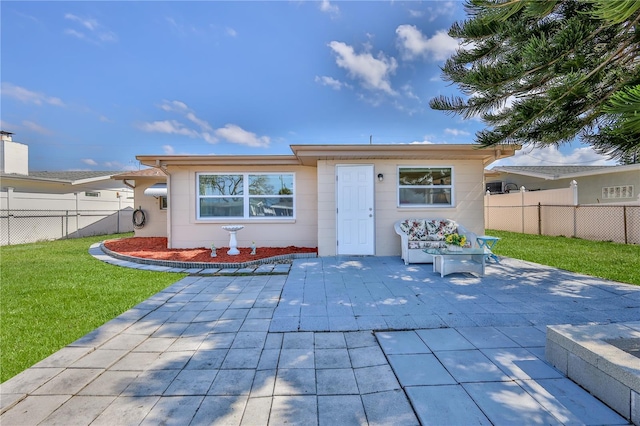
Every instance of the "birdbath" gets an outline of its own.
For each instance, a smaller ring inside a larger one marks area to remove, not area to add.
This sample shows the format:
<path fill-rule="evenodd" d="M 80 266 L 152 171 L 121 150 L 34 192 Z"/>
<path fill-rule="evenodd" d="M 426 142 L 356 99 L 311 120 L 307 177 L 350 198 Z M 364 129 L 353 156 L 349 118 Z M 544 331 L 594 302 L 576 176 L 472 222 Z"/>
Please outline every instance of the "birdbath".
<path fill-rule="evenodd" d="M 237 255 L 241 253 L 237 248 L 237 244 L 236 233 L 245 227 L 242 225 L 225 225 L 227 226 L 222 226 L 222 230 L 223 229 L 229 232 L 230 236 L 230 240 L 229 244 L 230 248 L 227 252 L 228 255 Z"/>

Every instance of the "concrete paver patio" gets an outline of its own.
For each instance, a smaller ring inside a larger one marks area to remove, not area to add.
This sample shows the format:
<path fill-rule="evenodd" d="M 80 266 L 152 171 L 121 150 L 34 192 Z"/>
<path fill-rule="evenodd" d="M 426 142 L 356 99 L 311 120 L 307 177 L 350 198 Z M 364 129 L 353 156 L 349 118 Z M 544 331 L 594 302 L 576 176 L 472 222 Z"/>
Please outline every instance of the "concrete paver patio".
<path fill-rule="evenodd" d="M 193 275 L 181 280 L 0 386 L 1 425 L 56 424 L 76 425 L 161 424 L 277 425 L 286 424 L 380 425 L 455 424 L 629 424 L 622 417 L 550 366 L 544 358 L 545 327 L 552 324 L 582 324 L 640 321 L 640 287 L 601 280 L 509 258 L 488 266 L 485 278 L 459 273 L 442 278 L 427 265 L 408 265 L 394 257 L 332 257 L 295 260 L 288 275 L 215 276 Z"/>

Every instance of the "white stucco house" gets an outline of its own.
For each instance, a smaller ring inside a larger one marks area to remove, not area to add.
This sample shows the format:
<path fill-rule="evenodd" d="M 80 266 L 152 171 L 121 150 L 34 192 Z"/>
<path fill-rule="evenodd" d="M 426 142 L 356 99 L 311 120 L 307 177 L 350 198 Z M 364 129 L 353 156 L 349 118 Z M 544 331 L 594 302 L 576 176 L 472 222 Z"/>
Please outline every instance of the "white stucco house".
<path fill-rule="evenodd" d="M 25 144 L 14 141 L 12 132 L 0 131 L 0 245 L 19 244 L 44 240 L 113 233 L 126 232 L 131 231 L 131 215 L 134 199 L 132 190 L 120 182 L 116 182 L 111 178 L 119 171 L 99 171 L 83 170 L 65 171 L 29 170 L 29 147 Z"/>
<path fill-rule="evenodd" d="M 292 155 L 140 155 L 136 158 L 151 170 L 160 169 L 165 176 L 151 171 L 145 176 L 128 176 L 129 184 L 135 187 L 135 205 L 144 211 L 148 225 L 136 231 L 136 236 L 167 236 L 169 248 L 220 247 L 228 244 L 229 235 L 221 226 L 239 223 L 245 227 L 237 234 L 238 246 L 247 248 L 253 241 L 258 246 L 284 247 L 291 246 L 317 247 L 319 256 L 346 255 L 400 255 L 399 237 L 394 231 L 393 222 L 409 218 L 445 218 L 455 220 L 479 235 L 484 231 L 484 169 L 494 161 L 514 155 L 519 146 L 484 148 L 468 144 L 449 145 L 439 144 L 389 144 L 385 145 L 291 145 Z M 165 181 L 167 202 L 162 206 L 163 187 Z"/>
<path fill-rule="evenodd" d="M 640 196 L 640 164 L 630 164 L 628 165 L 604 166 L 565 165 L 557 166 L 500 166 L 485 171 L 486 188 L 492 193 L 517 192 L 522 186 L 528 191 L 568 188 L 573 180 L 577 183 L 578 191 L 578 204 L 622 203 L 637 204 Z"/>

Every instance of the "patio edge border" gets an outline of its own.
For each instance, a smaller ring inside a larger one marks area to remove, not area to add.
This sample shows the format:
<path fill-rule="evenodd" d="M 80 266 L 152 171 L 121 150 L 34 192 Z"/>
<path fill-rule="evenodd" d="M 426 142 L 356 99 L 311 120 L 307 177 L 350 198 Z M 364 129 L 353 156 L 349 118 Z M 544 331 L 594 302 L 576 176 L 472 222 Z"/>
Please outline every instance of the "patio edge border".
<path fill-rule="evenodd" d="M 229 268 L 235 268 L 239 269 L 246 268 L 257 265 L 266 264 L 279 261 L 306 258 L 318 258 L 317 253 L 296 253 L 281 255 L 245 262 L 230 263 L 200 262 L 189 262 L 151 259 L 143 258 L 120 254 L 109 249 L 104 244 L 104 240 L 100 244 L 100 249 L 106 254 L 117 259 L 142 264 L 178 268 L 198 268 L 205 269 L 218 268 L 222 269 Z"/>

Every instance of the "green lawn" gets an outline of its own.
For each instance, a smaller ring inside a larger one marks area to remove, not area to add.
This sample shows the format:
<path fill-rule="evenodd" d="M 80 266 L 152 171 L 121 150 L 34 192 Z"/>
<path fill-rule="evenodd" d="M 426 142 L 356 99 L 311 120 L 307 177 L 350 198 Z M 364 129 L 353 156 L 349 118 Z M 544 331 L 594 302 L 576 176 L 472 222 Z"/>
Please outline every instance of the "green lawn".
<path fill-rule="evenodd" d="M 640 245 L 628 245 L 610 242 L 592 241 L 573 238 L 532 235 L 493 230 L 486 230 L 486 234 L 501 238 L 493 251 L 499 255 L 533 262 L 551 266 L 570 271 L 630 284 L 640 285 Z"/>
<path fill-rule="evenodd" d="M 87 253 L 90 245 L 103 240 L 128 236 L 132 234 L 120 234 L 0 247 L 0 382 L 3 382 L 122 313 L 183 277 L 181 274 L 144 271 L 110 265 L 97 260 Z"/>

